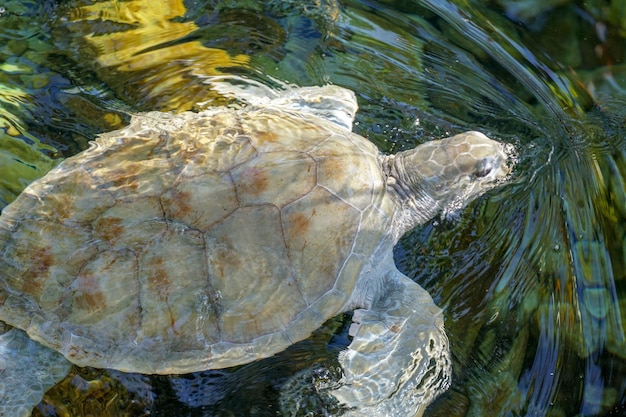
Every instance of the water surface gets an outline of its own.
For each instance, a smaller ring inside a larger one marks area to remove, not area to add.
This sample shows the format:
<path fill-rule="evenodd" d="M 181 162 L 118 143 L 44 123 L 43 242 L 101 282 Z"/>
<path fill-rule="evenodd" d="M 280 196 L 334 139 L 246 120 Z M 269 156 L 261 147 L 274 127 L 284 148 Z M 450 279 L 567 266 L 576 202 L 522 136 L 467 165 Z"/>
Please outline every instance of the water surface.
<path fill-rule="evenodd" d="M 617 416 L 626 413 L 626 147 L 624 142 L 626 87 L 624 24 L 626 12 L 618 0 L 596 7 L 594 2 L 430 0 L 418 1 L 189 1 L 173 0 L 85 1 L 5 1 L 0 16 L 0 205 L 5 206 L 31 181 L 41 176 L 61 159 L 84 149 L 97 133 L 123 126 L 131 112 L 146 110 L 196 110 L 230 102 L 208 87 L 222 76 L 240 75 L 273 86 L 285 82 L 300 85 L 338 84 L 357 91 L 360 107 L 355 130 L 389 153 L 472 128 L 517 146 L 520 163 L 511 184 L 488 193 L 453 219 L 438 219 L 407 235 L 396 249 L 396 261 L 402 270 L 431 292 L 436 302 L 443 307 L 454 360 L 453 386 L 429 410 L 430 415 L 465 416 Z M 275 416 L 282 385 L 299 370 L 329 361 L 348 343 L 344 317 L 337 317 L 310 339 L 279 356 L 228 371 L 181 377 L 142 377 L 80 369 L 48 395 L 36 413 L 48 415 L 71 409 L 73 414 L 136 415 Z M 320 413 L 313 394 L 309 412 Z"/>

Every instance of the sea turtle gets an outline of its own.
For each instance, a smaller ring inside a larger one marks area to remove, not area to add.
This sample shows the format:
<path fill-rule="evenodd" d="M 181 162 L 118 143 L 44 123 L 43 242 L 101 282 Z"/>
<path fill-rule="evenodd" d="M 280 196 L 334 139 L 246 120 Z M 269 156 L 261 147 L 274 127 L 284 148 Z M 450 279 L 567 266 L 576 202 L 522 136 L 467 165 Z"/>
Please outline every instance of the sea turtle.
<path fill-rule="evenodd" d="M 46 388 L 68 371 L 68 363 L 148 374 L 175 374 L 235 366 L 272 355 L 308 336 L 332 316 L 354 309 L 351 344 L 338 358 L 344 375 L 331 395 L 357 415 L 416 415 L 449 384 L 450 360 L 441 311 L 426 291 L 396 269 L 391 250 L 403 233 L 444 211 L 451 212 L 504 181 L 511 171 L 511 149 L 477 132 L 467 132 L 393 155 L 383 155 L 369 140 L 350 132 L 357 105 L 353 92 L 333 85 L 298 88 L 243 108 L 217 108 L 197 113 L 172 114 L 151 112 L 134 116 L 127 128 L 101 135 L 88 149 L 66 160 L 27 188 L 0 216 L 0 320 L 11 326 L 0 339 L 0 416 L 27 416 Z"/>

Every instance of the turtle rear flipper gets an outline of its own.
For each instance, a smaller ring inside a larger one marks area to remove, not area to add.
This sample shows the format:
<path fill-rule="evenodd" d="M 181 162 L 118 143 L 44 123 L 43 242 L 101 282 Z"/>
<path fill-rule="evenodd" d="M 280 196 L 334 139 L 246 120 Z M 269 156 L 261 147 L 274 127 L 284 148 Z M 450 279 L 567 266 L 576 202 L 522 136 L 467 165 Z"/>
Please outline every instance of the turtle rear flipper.
<path fill-rule="evenodd" d="M 44 393 L 67 375 L 71 365 L 62 355 L 32 340 L 22 331 L 14 328 L 0 335 L 0 417 L 23 417 L 30 416 L 34 407 L 41 402 Z"/>
<path fill-rule="evenodd" d="M 351 408 L 357 408 L 362 415 L 421 415 L 428 404 L 439 394 L 449 388 L 451 369 L 448 340 L 444 330 L 442 312 L 434 303 L 427 291 L 392 267 L 386 279 L 387 293 L 379 298 L 369 310 L 356 310 L 353 318 L 354 322 L 351 332 L 354 337 L 347 350 L 340 353 L 339 360 L 344 373 L 339 388 L 332 391 L 332 395 L 344 405 Z"/>

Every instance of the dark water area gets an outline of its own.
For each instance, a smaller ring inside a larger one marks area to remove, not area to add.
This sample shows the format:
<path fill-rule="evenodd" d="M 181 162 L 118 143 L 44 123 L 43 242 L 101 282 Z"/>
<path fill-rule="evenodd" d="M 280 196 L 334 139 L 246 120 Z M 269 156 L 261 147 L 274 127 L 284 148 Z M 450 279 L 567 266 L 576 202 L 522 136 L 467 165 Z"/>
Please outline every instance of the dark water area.
<path fill-rule="evenodd" d="M 406 235 L 395 249 L 395 260 L 400 269 L 429 291 L 443 311 L 453 357 L 453 385 L 425 413 L 430 416 L 626 416 L 626 143 L 626 3 L 619 0 L 591 1 L 478 0 L 292 1 L 73 0 L 67 1 L 0 1 L 0 208 L 12 201 L 28 183 L 40 177 L 62 159 L 83 150 L 98 133 L 122 127 L 134 111 L 186 111 L 233 103 L 210 86 L 237 75 L 269 86 L 337 84 L 355 90 L 360 106 L 354 130 L 390 153 L 466 130 L 477 130 L 516 147 L 519 162 L 510 184 L 487 193 L 452 219 L 438 219 Z M 235 369 L 172 377 L 143 376 L 80 368 L 47 394 L 33 415 L 277 416 L 281 389 L 292 376 L 304 369 L 332 363 L 339 350 L 348 344 L 349 316 L 335 318 L 311 337 L 279 355 Z M 321 415 L 314 393 L 300 415 Z"/>

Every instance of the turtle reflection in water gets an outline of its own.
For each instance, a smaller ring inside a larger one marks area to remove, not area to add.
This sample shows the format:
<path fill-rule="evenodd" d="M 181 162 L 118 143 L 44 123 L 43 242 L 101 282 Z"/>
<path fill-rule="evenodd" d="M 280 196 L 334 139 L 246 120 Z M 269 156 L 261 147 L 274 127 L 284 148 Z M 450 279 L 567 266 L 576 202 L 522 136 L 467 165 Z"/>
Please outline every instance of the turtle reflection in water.
<path fill-rule="evenodd" d="M 154 112 L 135 116 L 127 128 L 100 136 L 89 149 L 67 160 L 27 188 L 0 216 L 0 320 L 14 327 L 0 338 L 0 416 L 27 416 L 47 388 L 68 371 L 69 363 L 146 374 L 176 374 L 235 366 L 272 355 L 307 337 L 330 317 L 354 309 L 351 345 L 339 355 L 343 378 L 328 394 L 356 416 L 419 415 L 428 403 L 449 385 L 450 357 L 441 312 L 426 291 L 395 268 L 391 250 L 403 233 L 443 212 L 451 212 L 504 181 L 512 166 L 510 148 L 474 131 L 420 145 L 415 149 L 384 157 L 372 143 L 350 131 L 357 106 L 353 92 L 334 86 L 293 89 L 263 104 L 238 110 L 218 108 L 200 113 L 167 114 Z"/>

